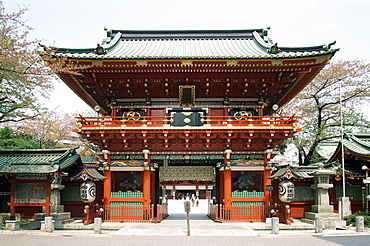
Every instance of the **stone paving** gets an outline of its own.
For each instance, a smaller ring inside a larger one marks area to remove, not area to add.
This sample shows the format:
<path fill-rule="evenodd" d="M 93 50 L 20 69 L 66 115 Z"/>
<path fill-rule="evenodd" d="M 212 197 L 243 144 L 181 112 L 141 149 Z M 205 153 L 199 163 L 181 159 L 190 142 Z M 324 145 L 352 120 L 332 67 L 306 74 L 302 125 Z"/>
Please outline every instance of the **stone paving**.
<path fill-rule="evenodd" d="M 297 220 L 291 226 L 279 224 L 279 234 L 271 234 L 271 225 L 262 222 L 256 223 L 215 223 L 206 216 L 208 208 L 206 200 L 201 200 L 198 207 L 195 206 L 191 208 L 190 217 L 190 236 L 201 237 L 276 237 L 315 237 L 336 236 L 365 235 L 370 235 L 370 231 L 366 228 L 364 232 L 357 233 L 353 227 L 348 228 L 345 230 L 324 230 L 323 233 L 315 233 L 313 225 L 303 223 Z M 64 230 L 56 230 L 51 233 L 43 232 L 39 230 L 0 231 L 0 234 L 38 235 L 47 235 L 71 237 L 79 237 L 83 236 L 96 237 L 131 236 L 156 236 L 160 237 L 165 236 L 187 236 L 187 222 L 182 201 L 169 200 L 169 217 L 157 224 L 151 223 L 102 223 L 102 234 L 94 234 L 94 225 L 92 224 L 85 226 L 79 221 L 74 222 L 67 225 Z"/>

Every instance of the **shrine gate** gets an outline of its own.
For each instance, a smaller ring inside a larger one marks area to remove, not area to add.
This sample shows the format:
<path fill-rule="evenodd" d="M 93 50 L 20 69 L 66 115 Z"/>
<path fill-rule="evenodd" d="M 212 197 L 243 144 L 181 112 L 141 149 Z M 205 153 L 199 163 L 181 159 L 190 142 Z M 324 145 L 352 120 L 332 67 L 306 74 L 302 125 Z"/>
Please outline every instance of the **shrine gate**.
<path fill-rule="evenodd" d="M 101 150 L 100 155 L 105 161 L 100 167 L 105 176 L 102 201 L 112 220 L 153 221 L 163 218 L 162 197 L 166 196 L 170 199 L 193 195 L 210 201 L 210 216 L 216 221 L 264 221 L 269 197 L 265 186 L 271 185 L 269 161 L 278 153 L 278 146 L 300 130 L 297 126 L 297 117 L 277 114 L 278 110 L 290 100 L 315 77 L 337 51 L 331 44 L 308 47 L 282 47 L 272 42 L 266 29 L 251 29 L 247 30 L 150 31 L 108 30 L 106 38 L 94 49 L 57 48 L 53 55 L 57 58 L 64 58 L 71 64 L 77 64 L 77 73 L 58 73 L 59 77 L 84 101 L 98 112 L 96 117 L 80 117 L 75 132 Z"/>

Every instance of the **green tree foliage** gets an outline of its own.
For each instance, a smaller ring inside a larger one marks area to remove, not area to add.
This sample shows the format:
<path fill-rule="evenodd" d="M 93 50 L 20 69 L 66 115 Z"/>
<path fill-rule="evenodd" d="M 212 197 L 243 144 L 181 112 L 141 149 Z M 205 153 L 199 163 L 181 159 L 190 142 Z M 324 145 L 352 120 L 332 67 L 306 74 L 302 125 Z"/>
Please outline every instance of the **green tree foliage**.
<path fill-rule="evenodd" d="M 370 64 L 360 60 L 351 60 L 349 61 L 337 61 L 327 65 L 316 77 L 313 81 L 309 84 L 287 105 L 282 109 L 280 113 L 289 115 L 296 115 L 300 117 L 299 122 L 300 126 L 303 130 L 295 135 L 290 141 L 295 145 L 298 150 L 300 164 L 307 165 L 316 161 L 314 157 L 314 152 L 320 142 L 332 140 L 338 140 L 341 135 L 340 109 L 342 104 L 343 124 L 345 133 L 358 132 L 367 132 L 370 126 L 368 118 L 364 114 L 364 108 L 369 101 L 370 91 Z"/>
<path fill-rule="evenodd" d="M 0 129 L 0 149 L 34 149 L 38 148 L 38 144 L 37 142 L 33 140 L 32 136 L 28 135 L 15 133 L 11 128 L 7 127 Z"/>

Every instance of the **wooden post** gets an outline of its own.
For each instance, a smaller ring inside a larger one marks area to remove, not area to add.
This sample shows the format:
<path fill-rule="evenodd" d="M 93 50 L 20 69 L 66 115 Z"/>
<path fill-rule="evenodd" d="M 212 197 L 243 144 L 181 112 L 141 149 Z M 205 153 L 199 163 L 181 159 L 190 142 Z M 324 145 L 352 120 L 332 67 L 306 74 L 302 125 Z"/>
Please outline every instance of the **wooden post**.
<path fill-rule="evenodd" d="M 103 187 L 103 195 L 104 205 L 110 205 L 111 192 L 112 180 L 112 174 L 109 168 L 107 169 L 109 170 L 104 170 L 104 176 L 108 178 L 104 180 Z M 110 167 L 111 161 L 111 157 L 110 153 L 103 155 L 107 157 L 103 159 L 107 162 L 107 163 Z"/>
<path fill-rule="evenodd" d="M 224 158 L 224 162 L 226 165 L 226 167 L 224 169 L 224 192 L 224 205 L 226 205 L 228 206 L 232 204 L 231 201 L 232 189 L 231 170 L 230 164 L 231 154 L 232 151 L 230 149 L 226 149 L 228 150 L 225 150 Z"/>
<path fill-rule="evenodd" d="M 221 170 L 219 170 L 219 199 L 218 204 L 222 204 L 224 200 L 224 172 Z"/>
<path fill-rule="evenodd" d="M 150 159 L 149 155 L 150 151 L 148 150 L 143 150 L 144 156 L 144 161 L 143 180 L 143 196 L 144 200 L 143 203 L 144 206 L 150 206 L 151 202 L 150 198 L 151 186 L 151 176 L 150 167 L 148 166 L 150 163 Z"/>
<path fill-rule="evenodd" d="M 143 190 L 144 206 L 150 205 L 150 191 L 151 191 L 150 187 L 151 179 L 150 180 L 151 175 L 150 170 L 145 170 L 144 168 L 143 175 Z"/>
<path fill-rule="evenodd" d="M 103 195 L 104 205 L 110 205 L 111 186 L 112 185 L 111 182 L 112 178 L 111 176 L 112 174 L 110 170 L 105 170 L 104 172 L 104 176 L 108 178 L 103 181 Z"/>
<path fill-rule="evenodd" d="M 15 218 L 15 205 L 14 207 L 15 194 L 16 180 L 15 175 L 12 175 L 11 190 L 11 195 L 9 204 L 10 208 L 10 216 Z"/>
<path fill-rule="evenodd" d="M 50 209 L 51 201 L 50 203 L 51 193 L 51 175 L 47 175 L 46 186 L 46 201 L 45 212 L 45 216 L 50 216 Z"/>
<path fill-rule="evenodd" d="M 232 204 L 231 201 L 231 188 L 232 190 L 231 183 L 231 169 L 225 169 L 224 172 L 224 205 L 226 205 L 228 206 Z"/>
<path fill-rule="evenodd" d="M 265 168 L 264 171 L 263 175 L 264 187 L 269 186 L 267 185 L 272 185 L 272 180 L 267 178 L 271 176 L 271 170 Z M 271 199 L 269 195 L 270 195 L 270 191 L 267 191 L 265 187 L 264 191 L 265 203 L 265 205 L 269 204 L 270 200 L 268 199 Z M 269 160 L 267 157 L 267 155 L 265 152 L 264 157 L 264 166 L 266 167 Z"/>

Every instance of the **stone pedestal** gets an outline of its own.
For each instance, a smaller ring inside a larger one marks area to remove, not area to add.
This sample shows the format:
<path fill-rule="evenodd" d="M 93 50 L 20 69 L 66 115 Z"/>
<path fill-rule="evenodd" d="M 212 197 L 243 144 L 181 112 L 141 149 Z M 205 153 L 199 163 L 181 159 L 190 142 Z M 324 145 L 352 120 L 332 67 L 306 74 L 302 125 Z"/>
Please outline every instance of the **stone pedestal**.
<path fill-rule="evenodd" d="M 272 223 L 272 218 L 266 218 L 266 222 L 265 220 L 266 225 L 271 225 Z"/>
<path fill-rule="evenodd" d="M 357 216 L 356 219 L 356 232 L 363 232 L 364 230 L 364 217 L 362 216 Z"/>
<path fill-rule="evenodd" d="M 272 224 L 271 231 L 272 229 L 271 233 L 274 234 L 279 234 L 279 219 L 278 217 L 274 217 L 273 219 L 272 217 Z"/>
<path fill-rule="evenodd" d="M 43 231 L 51 233 L 54 231 L 54 226 L 55 220 L 54 222 L 53 217 L 49 216 L 44 218 L 46 219 L 43 221 L 41 221 L 41 231 Z"/>
<path fill-rule="evenodd" d="M 331 205 L 313 205 L 311 206 L 312 212 L 319 213 L 333 213 L 333 206 Z"/>
<path fill-rule="evenodd" d="M 315 220 L 315 233 L 322 233 L 323 231 L 323 221 L 321 217 L 316 217 Z"/>
<path fill-rule="evenodd" d="M 16 220 L 6 220 L 5 223 L 5 230 L 13 231 L 17 231 L 20 230 L 20 222 Z"/>
<path fill-rule="evenodd" d="M 351 209 L 351 203 L 349 199 L 349 197 L 340 197 L 339 200 L 339 212 L 342 216 L 342 218 L 344 217 L 352 214 Z"/>
<path fill-rule="evenodd" d="M 94 233 L 97 234 L 101 234 L 102 222 L 102 218 L 94 218 Z"/>

